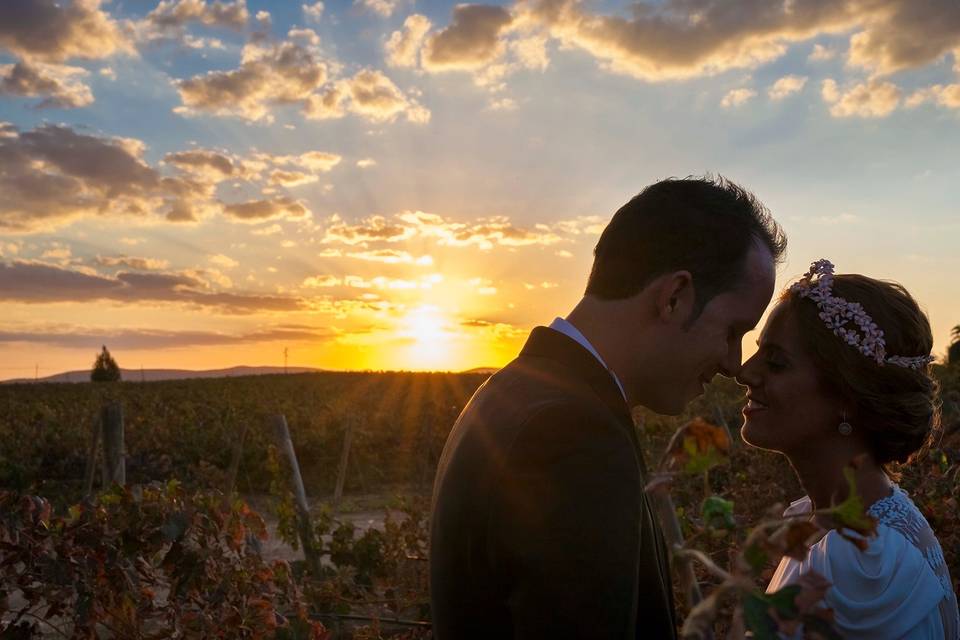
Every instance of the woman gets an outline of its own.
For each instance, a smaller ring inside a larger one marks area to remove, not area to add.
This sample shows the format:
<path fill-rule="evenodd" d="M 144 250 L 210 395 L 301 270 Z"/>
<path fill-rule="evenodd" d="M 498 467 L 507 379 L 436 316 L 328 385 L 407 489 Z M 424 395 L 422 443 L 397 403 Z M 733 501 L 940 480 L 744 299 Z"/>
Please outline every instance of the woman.
<path fill-rule="evenodd" d="M 822 259 L 782 296 L 761 333 L 758 352 L 745 363 L 737 380 L 748 388 L 742 435 L 747 444 L 782 453 L 789 459 L 808 495 L 790 505 L 785 516 L 801 515 L 843 499 L 848 489 L 842 469 L 858 459 L 857 489 L 878 524 L 878 533 L 863 553 L 832 529 L 810 548 L 804 561 L 784 557 L 767 589 L 775 592 L 812 569 L 833 583 L 824 600 L 834 610 L 836 626 L 845 638 L 881 639 L 896 638 L 957 640 L 960 636 L 956 598 L 940 545 L 927 522 L 888 470 L 890 463 L 905 462 L 925 446 L 938 426 L 937 385 L 930 372 L 932 336 L 929 321 L 903 286 L 858 275 L 833 275 L 833 265 Z"/>

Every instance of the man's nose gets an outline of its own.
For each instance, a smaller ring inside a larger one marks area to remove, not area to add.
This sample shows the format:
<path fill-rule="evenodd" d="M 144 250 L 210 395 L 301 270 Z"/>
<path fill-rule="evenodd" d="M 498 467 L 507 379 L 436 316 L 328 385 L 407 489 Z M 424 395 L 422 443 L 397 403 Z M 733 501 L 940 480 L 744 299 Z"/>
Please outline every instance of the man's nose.
<path fill-rule="evenodd" d="M 740 374 L 742 367 L 741 363 L 742 353 L 741 343 L 738 341 L 729 348 L 726 357 L 721 363 L 720 370 L 720 374 L 729 378 L 733 378 Z"/>

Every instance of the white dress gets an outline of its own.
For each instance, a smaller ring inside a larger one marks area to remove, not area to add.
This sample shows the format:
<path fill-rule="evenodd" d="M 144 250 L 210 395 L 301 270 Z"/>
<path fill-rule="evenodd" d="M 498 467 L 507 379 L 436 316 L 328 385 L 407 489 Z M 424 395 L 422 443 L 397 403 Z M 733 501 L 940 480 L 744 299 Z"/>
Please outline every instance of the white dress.
<path fill-rule="evenodd" d="M 767 589 L 769 594 L 795 581 L 802 574 L 813 569 L 832 583 L 825 597 L 825 604 L 834 610 L 836 627 L 844 638 L 879 640 L 909 639 L 914 640 L 960 640 L 960 624 L 956 598 L 941 547 L 929 525 L 905 491 L 894 485 L 893 494 L 874 503 L 867 511 L 879 520 L 877 536 L 870 540 L 867 550 L 862 552 L 832 529 L 813 545 L 802 562 L 788 557 L 782 559 Z M 783 515 L 796 516 L 811 512 L 811 500 L 805 497 L 792 503 Z"/>

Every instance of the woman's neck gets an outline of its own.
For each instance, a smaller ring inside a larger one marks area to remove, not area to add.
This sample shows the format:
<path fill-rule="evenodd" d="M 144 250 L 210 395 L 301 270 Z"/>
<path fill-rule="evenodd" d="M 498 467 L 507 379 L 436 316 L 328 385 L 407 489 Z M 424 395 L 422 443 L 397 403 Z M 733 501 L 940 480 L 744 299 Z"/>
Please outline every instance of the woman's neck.
<path fill-rule="evenodd" d="M 821 456 L 787 455 L 807 495 L 812 499 L 814 509 L 824 509 L 845 500 L 849 493 L 849 486 L 844 473 L 844 468 L 851 465 L 854 457 L 841 451 L 825 456 L 821 453 L 826 449 L 817 447 Z M 854 478 L 857 491 L 866 507 L 890 494 L 892 486 L 890 479 L 870 454 L 861 454 L 857 459 Z"/>

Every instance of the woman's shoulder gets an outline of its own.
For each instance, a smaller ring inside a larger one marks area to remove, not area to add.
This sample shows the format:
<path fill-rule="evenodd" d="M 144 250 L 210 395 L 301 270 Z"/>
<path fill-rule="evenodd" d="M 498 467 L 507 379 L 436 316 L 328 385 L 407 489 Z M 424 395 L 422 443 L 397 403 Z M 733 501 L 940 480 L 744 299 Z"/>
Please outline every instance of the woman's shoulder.
<path fill-rule="evenodd" d="M 945 596 L 943 585 L 933 566 L 939 547 L 928 526 L 905 492 L 896 486 L 892 495 L 872 505 L 867 511 L 878 520 L 876 536 L 866 539 L 866 548 L 862 550 L 835 530 L 830 531 L 810 548 L 804 569 L 817 571 L 826 577 L 833 585 L 827 595 L 827 603 L 836 613 L 838 625 L 856 637 L 871 637 L 871 630 L 880 633 L 876 637 L 901 637 L 933 614 L 939 620 L 937 608 Z"/>

